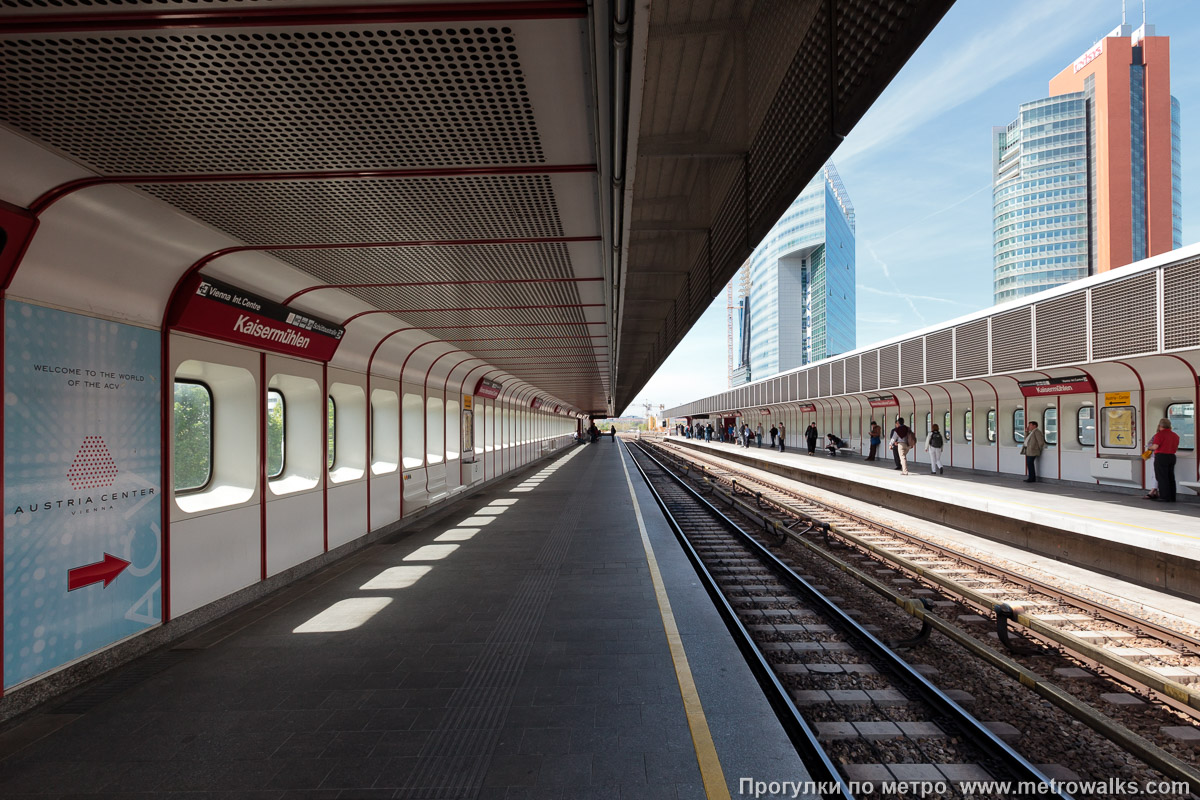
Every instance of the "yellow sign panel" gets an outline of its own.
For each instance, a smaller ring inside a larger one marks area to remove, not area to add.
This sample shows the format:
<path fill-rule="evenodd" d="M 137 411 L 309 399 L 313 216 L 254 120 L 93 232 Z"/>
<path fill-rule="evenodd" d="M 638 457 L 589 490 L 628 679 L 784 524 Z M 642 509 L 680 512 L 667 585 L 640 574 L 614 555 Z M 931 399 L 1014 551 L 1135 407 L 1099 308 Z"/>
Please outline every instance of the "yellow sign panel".
<path fill-rule="evenodd" d="M 463 395 L 463 399 L 462 408 L 465 410 L 473 410 L 473 395 Z"/>
<path fill-rule="evenodd" d="M 1130 448 L 1135 446 L 1134 410 L 1130 407 L 1105 408 L 1105 446 Z"/>
<path fill-rule="evenodd" d="M 1105 399 L 1104 406 L 1127 406 L 1131 405 L 1131 392 L 1107 392 L 1103 395 Z"/>

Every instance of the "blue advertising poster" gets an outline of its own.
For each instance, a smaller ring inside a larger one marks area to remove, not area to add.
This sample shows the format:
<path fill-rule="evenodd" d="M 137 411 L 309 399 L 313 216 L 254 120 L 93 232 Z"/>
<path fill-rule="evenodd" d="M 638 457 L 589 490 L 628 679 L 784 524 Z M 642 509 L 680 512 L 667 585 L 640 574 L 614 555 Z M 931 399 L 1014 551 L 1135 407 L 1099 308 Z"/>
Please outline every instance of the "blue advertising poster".
<path fill-rule="evenodd" d="M 160 339 L 159 332 L 9 300 L 5 305 L 3 586 L 4 592 L 3 685 L 10 688 L 161 622 L 161 414 Z"/>

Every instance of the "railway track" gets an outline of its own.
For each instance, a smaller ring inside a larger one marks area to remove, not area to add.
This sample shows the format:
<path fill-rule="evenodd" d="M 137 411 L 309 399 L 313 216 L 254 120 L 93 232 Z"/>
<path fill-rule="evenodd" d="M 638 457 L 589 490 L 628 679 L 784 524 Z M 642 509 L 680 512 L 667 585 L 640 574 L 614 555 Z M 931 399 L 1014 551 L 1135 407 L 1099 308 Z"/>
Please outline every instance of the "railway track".
<path fill-rule="evenodd" d="M 644 448 L 632 444 L 629 451 L 739 643 L 788 732 L 818 781 L 843 781 L 834 797 L 851 797 L 847 782 L 865 779 L 928 781 L 942 797 L 985 796 L 961 793 L 961 782 L 994 779 L 1020 781 L 1044 787 L 1038 794 L 1068 798 L 1050 779 L 896 654 L 817 587 L 793 571 L 750 534 L 753 526 L 730 518 L 698 494 Z"/>
<path fill-rule="evenodd" d="M 1045 584 L 873 520 L 818 501 L 772 482 L 762 471 L 739 468 L 713 456 L 666 444 L 654 444 L 655 451 L 710 487 L 723 486 L 732 505 L 738 496 L 763 525 L 782 537 L 793 527 L 821 530 L 828 545 L 838 544 L 839 556 L 807 539 L 804 546 L 833 560 L 842 559 L 882 582 L 929 602 L 939 615 L 957 619 L 987 645 L 1003 643 L 1009 647 L 1008 657 L 1028 670 L 1042 670 L 1058 662 L 1053 676 L 1078 702 L 1069 712 L 1165 774 L 1189 781 L 1195 791 L 1199 774 L 1171 754 L 1188 755 L 1178 736 L 1190 727 L 1180 715 L 1199 716 L 1200 642 L 1189 634 L 1109 608 L 1066 590 Z M 1150 706 L 1121 689 L 1160 699 L 1164 706 Z M 1060 708 L 1071 704 L 1064 697 L 1056 697 Z M 1063 691 L 1045 682 L 1046 690 Z M 1095 705 L 1104 708 L 1105 714 L 1094 712 Z"/>

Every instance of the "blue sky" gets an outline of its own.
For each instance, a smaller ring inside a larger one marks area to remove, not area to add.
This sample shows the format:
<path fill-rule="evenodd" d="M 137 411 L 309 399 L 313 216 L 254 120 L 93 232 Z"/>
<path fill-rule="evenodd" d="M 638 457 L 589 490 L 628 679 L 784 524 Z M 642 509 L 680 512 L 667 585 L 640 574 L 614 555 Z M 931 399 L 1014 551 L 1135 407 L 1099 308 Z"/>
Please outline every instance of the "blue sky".
<path fill-rule="evenodd" d="M 1121 0 L 959 0 L 832 156 L 856 211 L 857 342 L 860 347 L 992 305 L 991 226 L 991 127 L 1013 121 L 1019 104 L 1048 96 L 1048 80 L 1121 22 Z M 1184 245 L 1200 240 L 1200 144 L 1200 116 L 1200 74 L 1186 54 L 1200 50 L 1200 0 L 1147 0 L 1147 20 L 1172 41 L 1172 93 L 1181 103 Z M 629 413 L 641 413 L 642 401 L 673 406 L 726 389 L 725 297 L 723 292 L 643 389 Z M 1137 28 L 1141 19 L 1141 0 L 1127 0 L 1129 22 Z"/>

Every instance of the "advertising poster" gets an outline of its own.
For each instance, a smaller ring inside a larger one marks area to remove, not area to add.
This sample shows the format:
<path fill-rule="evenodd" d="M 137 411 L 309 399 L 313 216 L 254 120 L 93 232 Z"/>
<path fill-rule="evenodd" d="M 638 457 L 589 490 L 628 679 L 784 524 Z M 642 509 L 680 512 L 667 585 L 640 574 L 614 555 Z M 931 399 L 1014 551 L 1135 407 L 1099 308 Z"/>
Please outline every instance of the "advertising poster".
<path fill-rule="evenodd" d="M 161 622 L 161 416 L 160 337 L 156 331 L 6 300 L 4 411 L 4 624 L 3 683 L 7 689 Z"/>

